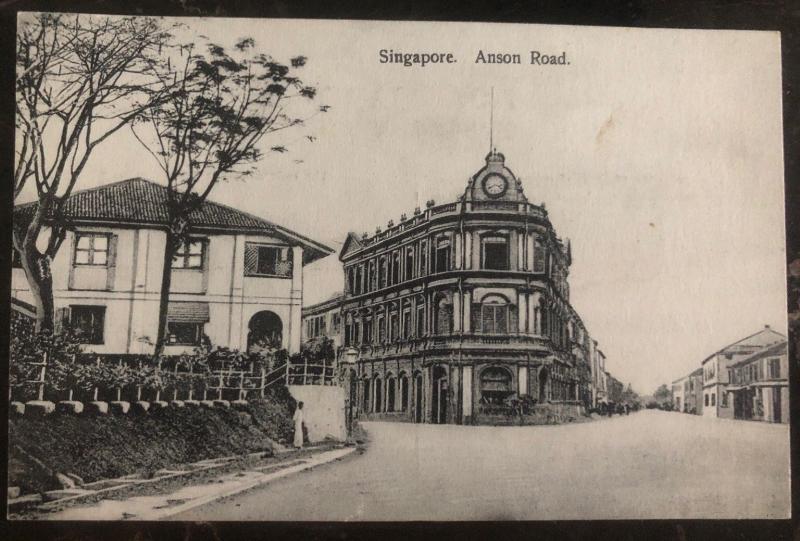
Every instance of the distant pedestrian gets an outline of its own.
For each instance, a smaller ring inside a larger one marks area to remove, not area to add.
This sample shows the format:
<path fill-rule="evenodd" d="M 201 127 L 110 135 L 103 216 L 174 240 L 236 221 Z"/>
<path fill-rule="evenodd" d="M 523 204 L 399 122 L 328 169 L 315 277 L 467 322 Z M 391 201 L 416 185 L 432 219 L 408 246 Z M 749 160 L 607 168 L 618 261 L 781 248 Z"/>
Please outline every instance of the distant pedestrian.
<path fill-rule="evenodd" d="M 304 404 L 301 400 L 297 405 L 293 418 L 294 424 L 294 447 L 301 450 L 303 446 L 303 431 L 304 417 L 303 406 Z"/>

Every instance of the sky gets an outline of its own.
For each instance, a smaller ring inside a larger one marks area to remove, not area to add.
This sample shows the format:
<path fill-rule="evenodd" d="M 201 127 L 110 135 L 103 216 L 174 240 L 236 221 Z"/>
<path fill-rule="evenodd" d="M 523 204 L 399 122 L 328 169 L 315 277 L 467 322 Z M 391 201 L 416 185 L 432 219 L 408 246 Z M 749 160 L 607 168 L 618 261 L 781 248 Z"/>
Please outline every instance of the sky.
<path fill-rule="evenodd" d="M 779 33 L 773 32 L 679 30 L 503 24 L 225 19 L 183 19 L 188 35 L 202 34 L 227 46 L 245 35 L 255 38 L 257 50 L 284 61 L 301 54 L 309 58 L 300 75 L 318 88 L 317 101 L 331 108 L 294 132 L 285 130 L 264 141 L 265 148 L 284 144 L 288 153 L 267 153 L 254 175 L 217 186 L 210 199 L 251 212 L 327 244 L 337 253 L 304 269 L 304 304 L 313 304 L 341 290 L 343 281 L 338 252 L 348 231 L 369 233 L 432 199 L 445 204 L 464 192 L 468 178 L 481 168 L 489 148 L 490 91 L 494 87 L 493 140 L 532 203 L 544 202 L 558 235 L 572 240 L 571 300 L 607 358 L 607 370 L 644 395 L 692 371 L 710 353 L 767 325 L 786 333 L 783 180 Z M 86 167 L 79 189 L 137 176 L 160 180 L 159 169 L 129 132 L 123 131 L 99 148 Z M 410 67 L 379 63 L 379 50 L 453 53 L 456 63 Z M 480 51 L 520 53 L 521 65 L 475 64 Z M 569 65 L 541 66 L 528 64 L 531 49 L 555 56 L 565 52 Z"/>

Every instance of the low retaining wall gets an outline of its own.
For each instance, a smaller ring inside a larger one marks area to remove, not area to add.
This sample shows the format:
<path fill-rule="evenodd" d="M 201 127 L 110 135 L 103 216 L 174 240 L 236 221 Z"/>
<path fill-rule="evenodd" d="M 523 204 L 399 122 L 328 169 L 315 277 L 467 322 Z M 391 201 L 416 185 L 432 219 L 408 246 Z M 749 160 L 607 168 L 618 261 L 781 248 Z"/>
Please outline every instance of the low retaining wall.
<path fill-rule="evenodd" d="M 289 385 L 288 389 L 293 399 L 304 402 L 304 418 L 308 433 L 309 441 L 314 442 L 322 441 L 327 437 L 331 437 L 337 440 L 344 441 L 347 437 L 345 410 L 345 391 L 342 387 L 336 386 L 310 385 Z"/>

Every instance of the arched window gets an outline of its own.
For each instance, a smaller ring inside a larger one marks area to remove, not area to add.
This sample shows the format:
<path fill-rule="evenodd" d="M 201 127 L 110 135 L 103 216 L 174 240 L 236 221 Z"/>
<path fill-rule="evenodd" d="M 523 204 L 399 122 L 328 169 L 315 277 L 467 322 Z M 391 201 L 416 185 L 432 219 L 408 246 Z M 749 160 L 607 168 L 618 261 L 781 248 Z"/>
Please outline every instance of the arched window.
<path fill-rule="evenodd" d="M 362 273 L 363 265 L 357 265 L 355 272 L 355 285 L 354 294 L 358 295 L 359 294 L 363 293 L 362 288 L 362 278 L 363 280 Z"/>
<path fill-rule="evenodd" d="M 374 332 L 373 323 L 373 318 L 371 317 L 371 313 L 365 311 L 365 315 L 363 327 L 363 337 L 362 342 L 366 344 L 371 344 L 373 341 Z"/>
<path fill-rule="evenodd" d="M 392 255 L 392 264 L 391 283 L 394 284 L 401 282 L 400 269 L 400 254 L 398 251 L 394 251 Z"/>
<path fill-rule="evenodd" d="M 538 273 L 544 273 L 545 271 L 546 252 L 542 240 L 537 236 L 534 241 L 534 251 L 533 272 Z"/>
<path fill-rule="evenodd" d="M 488 334 L 504 334 L 509 332 L 509 304 L 505 298 L 498 295 L 488 295 L 483 300 L 481 304 L 481 332 Z"/>
<path fill-rule="evenodd" d="M 386 256 L 382 256 L 379 261 L 378 274 L 378 288 L 385 288 L 388 284 L 388 261 Z"/>
<path fill-rule="evenodd" d="M 386 381 L 387 405 L 386 412 L 395 412 L 396 392 L 396 381 L 393 376 L 389 375 Z"/>
<path fill-rule="evenodd" d="M 444 236 L 436 241 L 435 252 L 435 272 L 442 272 L 450 270 L 451 247 L 451 243 L 449 239 Z"/>
<path fill-rule="evenodd" d="M 549 313 L 547 305 L 545 299 L 540 299 L 539 305 L 540 325 L 539 334 L 547 336 L 549 333 Z"/>
<path fill-rule="evenodd" d="M 416 337 L 421 338 L 425 333 L 425 304 L 423 296 L 418 296 L 416 304 Z"/>
<path fill-rule="evenodd" d="M 413 246 L 406 247 L 405 258 L 405 278 L 406 280 L 414 278 L 415 274 L 414 269 L 414 262 L 415 264 L 414 255 L 414 250 Z"/>
<path fill-rule="evenodd" d="M 539 402 L 544 402 L 548 398 L 547 395 L 548 372 L 546 368 L 544 368 L 539 372 L 538 383 L 538 398 Z"/>
<path fill-rule="evenodd" d="M 498 235 L 486 235 L 481 238 L 481 267 L 484 269 L 505 270 L 509 270 L 509 250 L 507 237 Z"/>
<path fill-rule="evenodd" d="M 399 384 L 400 398 L 400 411 L 408 411 L 409 401 L 409 383 L 408 379 L 407 374 L 401 373 L 398 379 Z"/>
<path fill-rule="evenodd" d="M 485 404 L 502 404 L 507 397 L 512 394 L 512 390 L 511 385 L 512 377 L 507 369 L 500 367 L 488 367 L 481 374 L 480 382 L 481 402 Z"/>
<path fill-rule="evenodd" d="M 445 296 L 438 297 L 435 305 L 436 309 L 435 316 L 436 316 L 435 325 L 436 334 L 450 334 L 452 327 L 452 318 L 453 314 L 452 307 L 448 300 Z"/>
<path fill-rule="evenodd" d="M 375 289 L 375 260 L 370 260 L 367 267 L 366 291 L 369 292 Z"/>
<path fill-rule="evenodd" d="M 388 318 L 389 327 L 389 341 L 393 342 L 399 339 L 399 319 L 398 308 L 396 302 L 390 306 L 389 319 Z"/>
<path fill-rule="evenodd" d="M 401 334 L 403 339 L 407 339 L 411 336 L 412 332 L 411 309 L 411 304 L 409 300 L 404 300 L 402 304 L 401 327 Z"/>

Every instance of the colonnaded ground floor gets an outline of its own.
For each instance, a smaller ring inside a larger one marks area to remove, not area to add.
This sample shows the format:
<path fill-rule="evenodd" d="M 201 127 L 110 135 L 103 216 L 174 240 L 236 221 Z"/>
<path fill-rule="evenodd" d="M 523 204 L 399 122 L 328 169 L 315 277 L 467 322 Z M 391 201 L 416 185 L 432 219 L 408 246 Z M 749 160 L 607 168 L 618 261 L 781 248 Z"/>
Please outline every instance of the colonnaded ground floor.
<path fill-rule="evenodd" d="M 563 421 L 580 416 L 588 405 L 578 401 L 578 383 L 572 363 L 552 356 L 531 358 L 520 354 L 520 358 L 472 359 L 466 358 L 423 362 L 406 358 L 359 361 L 350 371 L 349 407 L 353 416 L 363 420 L 379 420 L 442 424 L 503 424 L 511 422 L 509 400 L 525 396 L 530 397 L 532 405 L 521 419 L 517 417 L 512 421 L 527 424 L 542 424 Z"/>
<path fill-rule="evenodd" d="M 271 520 L 290 521 L 417 520 L 519 520 L 762 518 L 788 518 L 791 510 L 788 424 L 753 423 L 654 410 L 642 411 L 586 423 L 549 426 L 472 427 L 378 422 L 363 423 L 368 439 L 366 451 L 332 463 L 172 517 L 176 520 Z"/>

